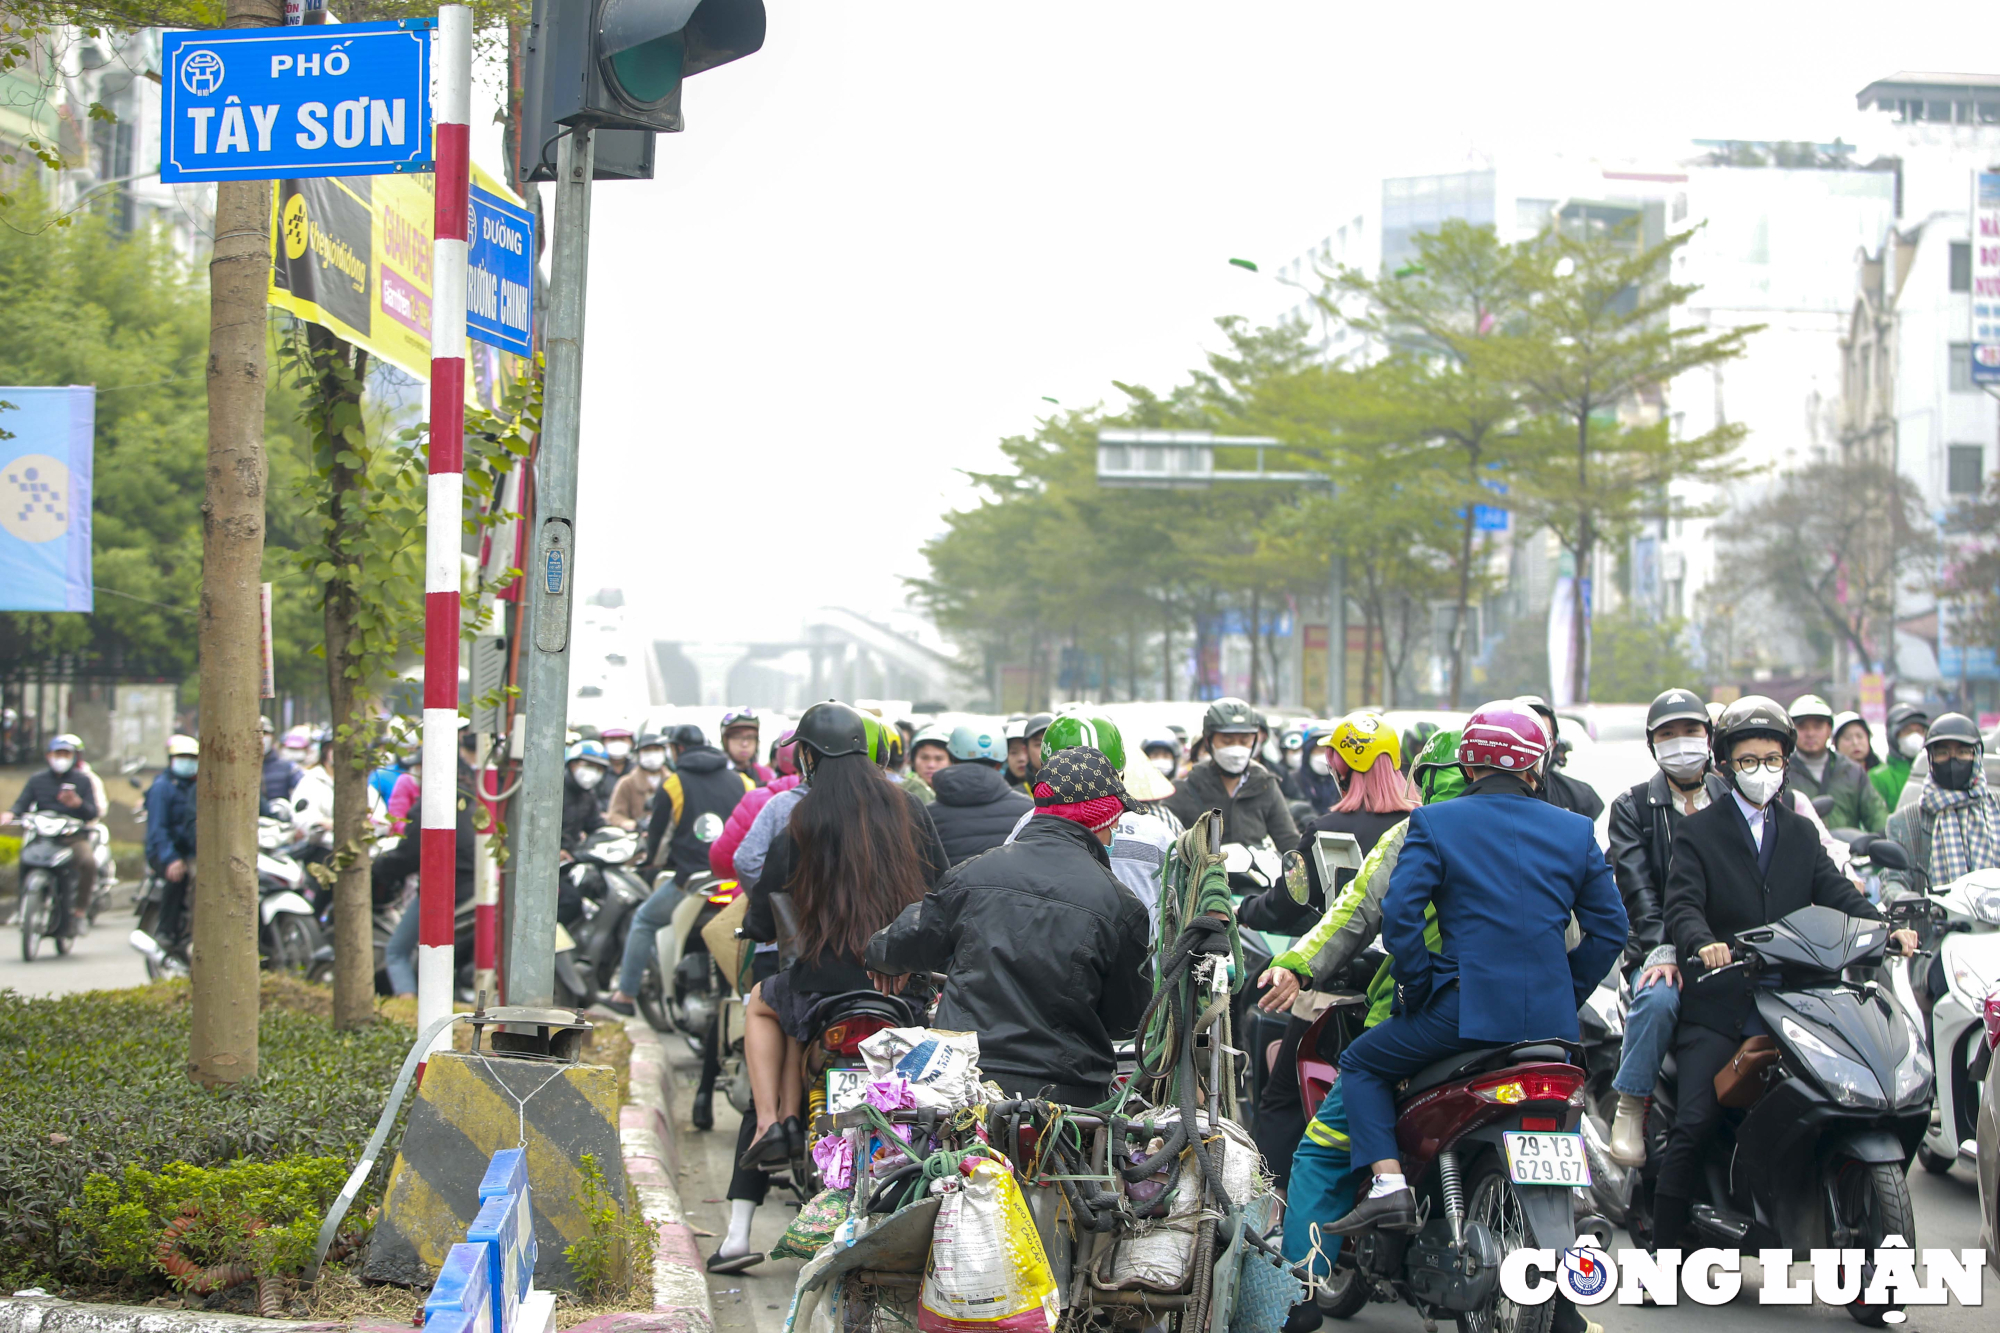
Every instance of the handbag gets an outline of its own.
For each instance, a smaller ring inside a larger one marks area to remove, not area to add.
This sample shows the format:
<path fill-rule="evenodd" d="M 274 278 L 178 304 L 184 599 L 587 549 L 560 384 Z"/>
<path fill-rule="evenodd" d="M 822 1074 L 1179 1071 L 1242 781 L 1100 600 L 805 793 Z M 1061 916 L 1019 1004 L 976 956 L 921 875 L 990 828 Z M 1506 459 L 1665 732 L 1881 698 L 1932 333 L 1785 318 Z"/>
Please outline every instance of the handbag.
<path fill-rule="evenodd" d="M 1727 1064 L 1714 1076 L 1713 1087 L 1718 1103 L 1725 1108 L 1746 1109 L 1756 1104 L 1768 1089 L 1780 1054 L 1774 1039 L 1767 1035 L 1757 1035 L 1745 1040 Z"/>

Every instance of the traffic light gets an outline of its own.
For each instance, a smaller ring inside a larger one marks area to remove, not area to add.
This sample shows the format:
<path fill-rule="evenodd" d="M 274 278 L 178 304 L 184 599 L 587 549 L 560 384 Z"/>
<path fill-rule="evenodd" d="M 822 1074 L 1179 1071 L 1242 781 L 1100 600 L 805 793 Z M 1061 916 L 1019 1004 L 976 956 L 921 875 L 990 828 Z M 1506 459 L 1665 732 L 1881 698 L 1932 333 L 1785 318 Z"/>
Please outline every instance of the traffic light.
<path fill-rule="evenodd" d="M 684 79 L 759 50 L 765 37 L 766 17 L 762 0 L 538 0 L 533 41 L 549 120 L 561 125 L 676 133 L 683 128 L 679 94 Z"/>

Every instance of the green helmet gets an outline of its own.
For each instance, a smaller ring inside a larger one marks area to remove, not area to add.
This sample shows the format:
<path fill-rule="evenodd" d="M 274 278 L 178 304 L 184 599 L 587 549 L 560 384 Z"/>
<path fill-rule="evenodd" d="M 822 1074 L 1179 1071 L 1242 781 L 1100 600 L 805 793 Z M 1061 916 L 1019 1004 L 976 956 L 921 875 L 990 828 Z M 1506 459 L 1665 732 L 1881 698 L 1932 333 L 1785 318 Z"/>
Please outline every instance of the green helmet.
<path fill-rule="evenodd" d="M 1044 763 L 1050 753 L 1064 749 L 1080 747 L 1094 749 L 1105 755 L 1116 770 L 1123 772 L 1126 762 L 1121 733 L 1116 725 L 1107 719 L 1076 714 L 1064 714 L 1050 723 L 1043 737 Z"/>
<path fill-rule="evenodd" d="M 1467 785 L 1464 773 L 1459 766 L 1456 753 L 1461 734 L 1458 730 L 1441 730 L 1433 733 L 1413 762 L 1410 776 L 1422 792 L 1425 804 L 1435 804 L 1452 798 L 1461 793 Z"/>

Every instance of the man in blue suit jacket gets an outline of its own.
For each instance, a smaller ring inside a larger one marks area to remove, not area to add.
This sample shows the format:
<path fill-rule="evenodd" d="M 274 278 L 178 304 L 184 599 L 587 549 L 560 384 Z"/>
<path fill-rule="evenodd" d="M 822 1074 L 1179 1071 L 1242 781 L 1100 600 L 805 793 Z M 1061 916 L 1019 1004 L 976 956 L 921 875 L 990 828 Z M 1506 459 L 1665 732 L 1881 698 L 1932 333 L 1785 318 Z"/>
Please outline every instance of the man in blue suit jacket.
<path fill-rule="evenodd" d="M 1482 707 L 1468 722 L 1456 754 L 1471 783 L 1459 800 L 1415 810 L 1384 901 L 1382 934 L 1398 989 L 1398 1013 L 1350 1044 L 1339 1061 L 1354 1161 L 1372 1163 L 1376 1179 L 1367 1197 L 1329 1229 L 1345 1235 L 1364 1229 L 1415 1230 L 1416 1200 L 1396 1155 L 1394 1086 L 1427 1065 L 1460 1050 L 1550 1038 L 1578 1038 L 1577 1010 L 1625 947 L 1627 919 L 1608 861 L 1596 841 L 1590 820 L 1537 799 L 1534 786 L 1550 743 L 1538 719 L 1516 704 Z M 1426 948 L 1427 909 L 1434 909 L 1441 949 Z M 1566 929 L 1573 913 L 1584 936 L 1574 951 L 1565 948 Z"/>

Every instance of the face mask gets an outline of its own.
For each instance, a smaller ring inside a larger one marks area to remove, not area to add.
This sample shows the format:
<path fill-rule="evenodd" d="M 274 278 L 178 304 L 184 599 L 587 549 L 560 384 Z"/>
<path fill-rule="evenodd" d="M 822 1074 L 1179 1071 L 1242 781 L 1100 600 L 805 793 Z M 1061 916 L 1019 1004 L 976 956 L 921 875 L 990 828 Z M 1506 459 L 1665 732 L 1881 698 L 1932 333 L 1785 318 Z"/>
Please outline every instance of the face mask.
<path fill-rule="evenodd" d="M 579 786 L 586 790 L 592 789 L 601 782 L 603 775 L 603 770 L 594 765 L 580 765 L 572 770 L 572 774 Z"/>
<path fill-rule="evenodd" d="M 1924 742 L 1923 734 L 1915 730 L 1905 732 L 1897 741 L 1897 749 L 1904 757 L 1913 759 L 1922 750 Z"/>
<path fill-rule="evenodd" d="M 305 750 L 285 748 L 280 751 L 281 759 L 297 764 L 303 764 L 306 758 Z"/>
<path fill-rule="evenodd" d="M 1739 772 L 1734 775 L 1737 786 L 1746 800 L 1759 807 L 1766 805 L 1775 797 L 1784 782 L 1786 775 L 1782 770 L 1776 773 L 1760 768 L 1748 773 Z"/>
<path fill-rule="evenodd" d="M 1683 736 L 1660 741 L 1655 746 L 1656 758 L 1661 768 L 1670 778 L 1683 782 L 1690 782 L 1702 775 L 1709 763 L 1708 742 L 1701 736 Z"/>
<path fill-rule="evenodd" d="M 1331 775 L 1328 757 L 1324 749 L 1315 749 L 1308 761 L 1311 771 L 1320 777 L 1326 777 Z"/>
<path fill-rule="evenodd" d="M 638 762 L 641 767 L 649 771 L 657 771 L 663 769 L 665 764 L 665 750 L 649 748 L 638 753 Z"/>
<path fill-rule="evenodd" d="M 630 742 L 619 740 L 606 742 L 605 747 L 608 754 L 613 760 L 622 759 L 632 752 L 632 746 Z"/>
<path fill-rule="evenodd" d="M 73 757 L 65 755 L 50 756 L 49 766 L 55 773 L 67 773 L 72 767 L 74 762 Z"/>
<path fill-rule="evenodd" d="M 1226 773 L 1232 775 L 1242 774 L 1248 766 L 1251 755 L 1251 748 L 1246 746 L 1225 746 L 1216 748 L 1214 755 L 1217 766 Z"/>
<path fill-rule="evenodd" d="M 1974 760 L 1970 758 L 1939 759 L 1932 764 L 1932 778 L 1935 785 L 1944 790 L 1965 791 L 1972 783 Z"/>
<path fill-rule="evenodd" d="M 1300 767 L 1300 752 L 1287 750 L 1283 755 L 1283 762 L 1286 767 L 1295 771 Z"/>
<path fill-rule="evenodd" d="M 190 757 L 175 757 L 169 760 L 169 770 L 175 777 L 190 778 L 196 775 L 198 767 L 198 759 Z"/>
<path fill-rule="evenodd" d="M 1156 769 L 1164 776 L 1172 778 L 1176 765 L 1172 757 L 1152 757 L 1151 762 Z"/>

